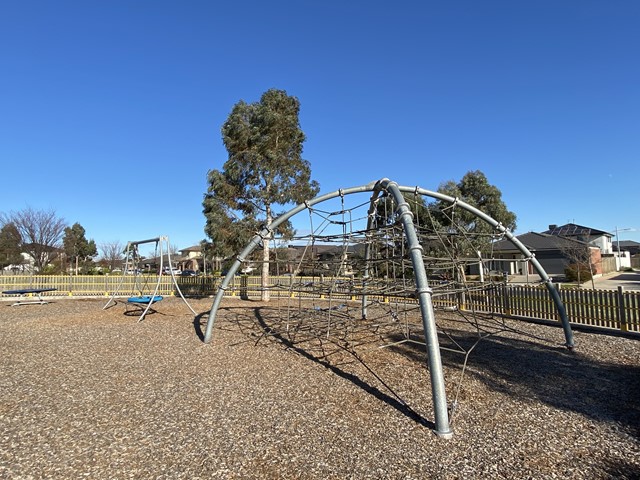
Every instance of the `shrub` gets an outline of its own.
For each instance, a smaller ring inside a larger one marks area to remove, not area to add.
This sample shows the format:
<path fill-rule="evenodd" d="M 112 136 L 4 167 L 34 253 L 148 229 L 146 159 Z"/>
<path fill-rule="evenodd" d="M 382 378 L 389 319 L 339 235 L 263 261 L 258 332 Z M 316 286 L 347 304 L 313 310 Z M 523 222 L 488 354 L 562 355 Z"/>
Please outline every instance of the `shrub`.
<path fill-rule="evenodd" d="M 575 281 L 585 282 L 586 281 L 591 280 L 592 276 L 588 265 L 580 264 L 570 264 L 565 267 L 565 274 L 566 280 L 570 282 Z"/>

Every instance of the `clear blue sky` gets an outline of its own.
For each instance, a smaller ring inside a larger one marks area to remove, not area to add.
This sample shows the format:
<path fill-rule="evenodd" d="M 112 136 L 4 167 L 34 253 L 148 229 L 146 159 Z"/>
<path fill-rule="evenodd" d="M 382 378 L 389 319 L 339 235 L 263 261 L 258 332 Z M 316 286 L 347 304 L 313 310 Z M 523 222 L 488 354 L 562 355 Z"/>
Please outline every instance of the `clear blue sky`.
<path fill-rule="evenodd" d="M 640 6 L 638 0 L 434 1 L 250 1 L 240 2 L 135 0 L 7 1 L 0 3 L 0 155 L 2 170 L 0 212 L 30 208 L 54 211 L 71 225 L 78 221 L 96 243 L 135 240 L 169 234 L 171 244 L 183 249 L 204 239 L 202 205 L 208 169 L 220 169 L 227 158 L 219 130 L 237 101 L 255 102 L 269 88 L 283 89 L 301 101 L 300 123 L 307 137 L 304 154 L 323 193 L 388 177 L 400 183 L 436 190 L 441 182 L 459 179 L 469 170 L 481 170 L 502 192 L 505 203 L 518 217 L 517 233 L 545 230 L 548 225 L 572 222 L 604 230 L 620 229 L 620 239 L 640 241 Z"/>

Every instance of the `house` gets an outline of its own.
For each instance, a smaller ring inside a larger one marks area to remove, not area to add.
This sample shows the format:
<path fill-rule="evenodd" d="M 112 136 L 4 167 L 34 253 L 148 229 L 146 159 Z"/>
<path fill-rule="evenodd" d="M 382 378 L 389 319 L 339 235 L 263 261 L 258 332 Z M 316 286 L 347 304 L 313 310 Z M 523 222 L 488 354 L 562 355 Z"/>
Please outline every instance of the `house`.
<path fill-rule="evenodd" d="M 64 252 L 62 248 L 41 244 L 34 243 L 32 244 L 25 244 L 21 247 L 26 251 L 21 251 L 22 261 L 20 264 L 6 266 L 3 271 L 14 273 L 30 273 L 28 274 L 40 273 L 37 265 L 36 256 L 43 267 L 47 267 L 57 261 L 64 259 Z"/>
<path fill-rule="evenodd" d="M 143 257 L 140 263 L 139 267 L 147 271 L 159 271 L 161 263 L 165 273 L 169 273 L 171 268 L 178 273 L 184 270 L 188 270 L 201 271 L 200 267 L 202 259 L 199 246 L 196 246 L 181 250 L 177 253 L 170 253 L 171 265 L 168 265 L 167 252 L 163 252 L 162 258 L 158 256 Z M 124 260 L 122 266 L 124 269 Z"/>
<path fill-rule="evenodd" d="M 543 233 L 570 238 L 586 242 L 599 248 L 602 256 L 599 266 L 600 273 L 607 273 L 613 271 L 618 271 L 623 268 L 631 266 L 630 253 L 621 249 L 622 252 L 614 251 L 612 239 L 614 235 L 609 232 L 579 225 L 572 223 L 560 226 L 554 225 L 549 225 L 549 230 Z"/>
<path fill-rule="evenodd" d="M 335 274 L 338 272 L 343 275 L 353 275 L 353 270 L 352 258 L 356 253 L 357 247 L 352 245 L 333 245 L 316 244 L 312 245 L 289 245 L 284 254 L 286 258 L 281 259 L 285 262 L 287 273 L 294 273 L 304 275 L 329 274 Z"/>
<path fill-rule="evenodd" d="M 545 234 L 559 236 L 585 242 L 598 247 L 602 254 L 609 254 L 613 253 L 612 240 L 614 234 L 604 231 L 579 225 L 571 223 L 560 226 L 556 225 L 549 225 L 549 229 L 541 233 Z"/>
<path fill-rule="evenodd" d="M 633 241 L 617 241 L 613 243 L 613 248 L 615 252 L 621 251 L 622 252 L 628 252 L 632 255 L 636 255 L 640 254 L 640 243 Z"/>
<path fill-rule="evenodd" d="M 202 253 L 201 245 L 193 245 L 195 246 L 188 247 L 184 249 L 179 250 L 180 257 L 175 259 L 181 270 L 192 270 L 198 272 L 204 269 L 204 261 Z"/>
<path fill-rule="evenodd" d="M 15 274 L 21 273 L 22 274 L 32 274 L 36 273 L 34 258 L 29 254 L 21 251 L 22 262 L 18 264 L 11 264 L 4 267 L 3 270 L 5 272 Z"/>
<path fill-rule="evenodd" d="M 534 256 L 549 276 L 564 276 L 566 266 L 575 262 L 575 256 L 588 250 L 596 275 L 603 272 L 598 268 L 601 264 L 601 253 L 599 248 L 581 240 L 547 233 L 540 233 L 530 232 L 516 237 Z M 509 239 L 503 239 L 493 244 L 493 258 L 489 267 L 493 270 L 503 271 L 511 275 L 520 275 L 536 273 L 531 263 L 526 261 L 522 253 Z"/>

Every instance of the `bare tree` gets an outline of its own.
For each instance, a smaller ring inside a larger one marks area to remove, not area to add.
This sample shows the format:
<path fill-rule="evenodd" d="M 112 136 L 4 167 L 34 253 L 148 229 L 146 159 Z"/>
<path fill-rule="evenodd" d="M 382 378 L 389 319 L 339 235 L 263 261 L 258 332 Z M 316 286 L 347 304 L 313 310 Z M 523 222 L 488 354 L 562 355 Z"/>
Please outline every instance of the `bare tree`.
<path fill-rule="evenodd" d="M 594 267 L 592 249 L 595 248 L 590 245 L 588 239 L 585 241 L 576 240 L 565 237 L 559 237 L 564 240 L 557 243 L 558 246 L 562 253 L 569 262 L 568 269 L 574 269 L 577 282 L 581 284 L 581 272 L 588 272 L 592 283 L 592 288 L 596 289 L 593 278 L 594 272 Z"/>
<path fill-rule="evenodd" d="M 105 242 L 100 244 L 99 248 L 101 252 L 101 259 L 105 261 L 111 271 L 120 266 L 122 261 L 124 257 L 124 253 L 125 247 L 121 242 L 117 241 L 113 241 L 111 242 Z"/>
<path fill-rule="evenodd" d="M 66 227 L 66 221 L 58 216 L 54 210 L 35 210 L 30 207 L 20 211 L 12 212 L 7 215 L 3 214 L 1 219 L 4 224 L 13 223 L 19 232 L 22 239 L 23 251 L 32 257 L 36 268 L 40 272 L 60 254 L 63 234 Z"/>

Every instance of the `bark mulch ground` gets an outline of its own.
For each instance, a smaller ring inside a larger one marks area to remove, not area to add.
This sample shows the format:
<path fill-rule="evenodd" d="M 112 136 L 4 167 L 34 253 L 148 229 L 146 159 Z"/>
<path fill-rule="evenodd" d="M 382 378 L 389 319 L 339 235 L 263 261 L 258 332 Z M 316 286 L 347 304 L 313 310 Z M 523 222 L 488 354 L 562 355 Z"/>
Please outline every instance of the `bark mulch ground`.
<path fill-rule="evenodd" d="M 431 392 L 424 346 L 406 342 L 380 349 L 403 336 L 371 325 L 356 332 L 347 318 L 335 313 L 331 323 L 335 339 L 321 335 L 323 319 L 286 318 L 276 303 L 224 299 L 211 345 L 200 340 L 212 299 L 189 300 L 198 315 L 193 315 L 179 299 L 169 298 L 157 304 L 157 312 L 140 321 L 125 313 L 124 302 L 102 311 L 106 299 L 54 300 L 50 304 L 12 307 L 0 302 L 0 479 L 72 478 L 231 478 L 372 479 L 567 478 L 573 479 L 640 478 L 640 341 L 577 331 L 575 351 L 564 349 L 561 328 L 510 321 L 479 342 L 470 354 L 464 377 L 459 383 L 465 355 L 442 349 L 448 399 L 458 401 L 452 420 L 453 438 L 447 440 L 434 436 Z M 472 325 L 442 319 L 451 339 L 441 337 L 443 346 L 452 339 L 468 350 L 478 334 Z"/>

